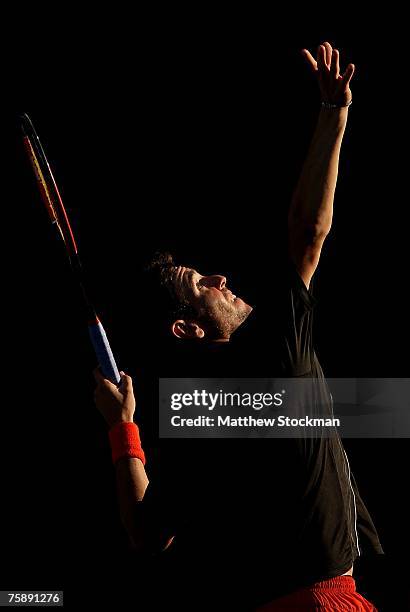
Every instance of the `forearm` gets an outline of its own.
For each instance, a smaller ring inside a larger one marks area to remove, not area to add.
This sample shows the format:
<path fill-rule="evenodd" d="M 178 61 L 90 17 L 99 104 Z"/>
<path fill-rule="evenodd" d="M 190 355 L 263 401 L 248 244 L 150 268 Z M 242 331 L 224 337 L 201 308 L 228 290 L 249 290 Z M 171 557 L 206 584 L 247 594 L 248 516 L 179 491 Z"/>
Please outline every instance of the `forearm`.
<path fill-rule="evenodd" d="M 142 501 L 148 484 L 148 480 L 143 463 L 139 458 L 124 457 L 116 462 L 116 475 L 117 491 L 121 520 L 134 546 L 139 548 L 143 540 L 144 525 L 138 523 L 138 514 L 136 510 L 137 505 Z"/>
<path fill-rule="evenodd" d="M 121 519 L 130 539 L 133 547 L 137 552 L 150 555 L 159 553 L 164 550 L 172 543 L 174 535 L 164 524 L 161 516 L 163 509 L 159 501 L 148 503 L 145 496 L 146 490 L 149 482 L 142 462 L 136 458 L 124 457 L 117 462 L 116 469 L 117 488 Z"/>
<path fill-rule="evenodd" d="M 109 437 L 113 461 L 115 465 L 118 501 L 121 519 L 124 526 L 135 549 L 140 552 L 149 554 L 165 549 L 172 540 L 172 535 L 162 528 L 162 522 L 157 519 L 158 505 L 147 503 L 146 491 L 149 483 L 145 470 L 145 455 L 141 445 L 138 427 L 133 420 L 135 409 L 135 400 L 131 377 L 121 371 L 121 383 L 119 387 L 103 377 L 98 368 L 93 371 L 97 384 L 94 395 L 97 406 L 104 418 L 109 428 Z"/>
<path fill-rule="evenodd" d="M 314 232 L 315 235 L 324 236 L 329 232 L 332 220 L 334 195 L 337 181 L 339 157 L 348 114 L 348 107 L 337 109 L 321 109 L 316 129 L 300 177 L 293 195 L 288 217 L 290 229 L 294 228 L 305 229 Z"/>

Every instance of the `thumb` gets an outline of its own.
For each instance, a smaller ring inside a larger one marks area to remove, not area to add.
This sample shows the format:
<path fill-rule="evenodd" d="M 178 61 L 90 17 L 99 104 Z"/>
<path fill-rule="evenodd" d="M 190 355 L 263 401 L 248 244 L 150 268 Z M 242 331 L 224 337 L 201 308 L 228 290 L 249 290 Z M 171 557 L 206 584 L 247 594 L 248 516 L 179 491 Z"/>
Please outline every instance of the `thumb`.
<path fill-rule="evenodd" d="M 120 374 L 121 376 L 120 389 L 123 394 L 126 395 L 133 392 L 133 387 L 132 378 L 128 375 L 121 371 Z"/>
<path fill-rule="evenodd" d="M 354 64 L 349 64 L 342 78 L 342 86 L 348 86 L 353 75 L 355 71 L 355 67 Z"/>

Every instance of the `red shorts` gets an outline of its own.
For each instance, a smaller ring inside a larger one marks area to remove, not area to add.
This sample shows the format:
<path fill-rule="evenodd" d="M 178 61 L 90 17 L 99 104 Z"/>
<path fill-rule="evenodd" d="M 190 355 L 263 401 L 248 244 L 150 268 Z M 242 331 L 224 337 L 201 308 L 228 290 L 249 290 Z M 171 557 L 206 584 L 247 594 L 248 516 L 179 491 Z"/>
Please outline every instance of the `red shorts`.
<path fill-rule="evenodd" d="M 355 580 L 350 576 L 341 576 L 335 578 L 316 583 L 306 588 L 297 591 L 284 597 L 275 600 L 258 608 L 256 612 L 284 612 L 288 611 L 303 612 L 377 612 L 377 608 L 359 594 L 356 590 Z"/>

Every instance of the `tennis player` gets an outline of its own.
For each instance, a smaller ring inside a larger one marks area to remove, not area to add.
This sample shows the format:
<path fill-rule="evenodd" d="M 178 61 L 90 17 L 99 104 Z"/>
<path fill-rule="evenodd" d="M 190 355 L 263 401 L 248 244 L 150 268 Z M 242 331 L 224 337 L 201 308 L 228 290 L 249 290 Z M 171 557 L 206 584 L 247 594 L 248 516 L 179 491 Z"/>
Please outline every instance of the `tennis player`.
<path fill-rule="evenodd" d="M 147 463 L 148 480 L 138 427 L 134 422 L 135 402 L 131 378 L 123 373 L 119 390 L 96 371 L 96 403 L 108 425 L 117 478 L 121 517 L 136 550 L 159 553 L 157 590 L 167 593 L 164 602 L 193 610 L 327 611 L 346 610 L 369 611 L 377 609 L 356 591 L 353 575 L 355 559 L 364 554 L 384 554 L 376 530 L 359 492 L 339 436 L 291 439 L 207 439 L 161 440 L 160 448 Z M 300 377 L 315 379 L 331 408 L 331 400 L 314 346 L 311 322 L 316 299 L 313 294 L 313 276 L 318 265 L 322 247 L 331 228 L 339 155 L 352 98 L 350 83 L 355 70 L 352 64 L 341 74 L 338 51 L 327 42 L 319 45 L 316 61 L 307 49 L 302 51 L 313 72 L 317 75 L 322 101 L 317 127 L 290 206 L 288 221 L 288 252 L 258 280 L 260 295 L 251 306 L 246 299 L 231 290 L 227 279 L 221 274 L 204 275 L 192 267 L 177 265 L 169 254 L 157 255 L 149 269 L 162 295 L 160 307 L 164 309 L 170 335 L 176 340 L 172 355 L 157 367 L 157 376 Z M 155 603 L 158 595 L 153 591 L 149 593 Z"/>

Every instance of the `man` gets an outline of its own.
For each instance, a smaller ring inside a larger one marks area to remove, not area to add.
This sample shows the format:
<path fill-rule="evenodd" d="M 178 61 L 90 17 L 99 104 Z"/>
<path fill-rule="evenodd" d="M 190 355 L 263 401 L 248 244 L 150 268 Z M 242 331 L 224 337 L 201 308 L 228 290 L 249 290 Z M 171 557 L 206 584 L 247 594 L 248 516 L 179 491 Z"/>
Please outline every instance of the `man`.
<path fill-rule="evenodd" d="M 192 609 L 260 610 L 336 610 L 344 602 L 352 610 L 376 610 L 356 592 L 352 576 L 354 560 L 363 552 L 383 553 L 375 528 L 359 494 L 343 447 L 338 436 L 281 440 L 161 440 L 159 459 L 150 469 L 150 484 L 144 468 L 145 459 L 133 419 L 135 404 L 131 379 L 125 375 L 118 390 L 97 372 L 96 403 L 108 423 L 115 461 L 122 520 L 137 551 L 163 552 L 159 565 L 165 569 L 161 585 L 168 584 L 167 598 L 176 590 L 179 607 L 186 604 Z M 319 46 L 316 61 L 306 49 L 302 52 L 318 78 L 322 101 L 318 124 L 288 214 L 288 254 L 272 262 L 268 277 L 262 279 L 260 300 L 255 299 L 255 309 L 230 289 L 227 279 L 221 275 L 203 275 L 193 268 L 176 265 L 170 255 L 158 255 L 149 268 L 167 303 L 167 325 L 176 345 L 156 370 L 156 376 L 302 377 L 316 380 L 331 410 L 331 400 L 313 344 L 312 313 L 315 303 L 311 286 L 324 241 L 330 230 L 340 150 L 352 96 L 349 85 L 355 69 L 352 64 L 340 75 L 338 51 L 327 42 Z"/>

